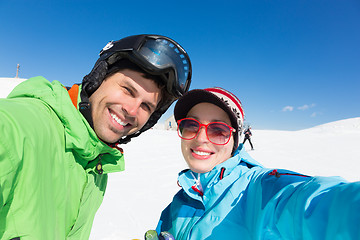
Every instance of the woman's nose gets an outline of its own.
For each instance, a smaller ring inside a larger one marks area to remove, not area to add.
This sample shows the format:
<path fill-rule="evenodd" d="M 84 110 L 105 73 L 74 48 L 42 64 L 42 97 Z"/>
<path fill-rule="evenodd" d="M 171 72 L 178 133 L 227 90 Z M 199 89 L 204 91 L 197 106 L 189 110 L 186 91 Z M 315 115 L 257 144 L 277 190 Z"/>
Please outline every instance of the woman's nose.
<path fill-rule="evenodd" d="M 205 126 L 201 126 L 198 133 L 196 137 L 197 141 L 204 142 L 208 142 L 208 138 L 206 132 L 206 128 Z"/>

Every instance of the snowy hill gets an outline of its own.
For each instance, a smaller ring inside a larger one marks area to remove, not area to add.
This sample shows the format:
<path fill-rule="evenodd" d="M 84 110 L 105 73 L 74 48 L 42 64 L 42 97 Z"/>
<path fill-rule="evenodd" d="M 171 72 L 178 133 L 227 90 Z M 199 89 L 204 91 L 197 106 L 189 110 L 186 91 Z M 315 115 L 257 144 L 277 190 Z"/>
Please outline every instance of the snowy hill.
<path fill-rule="evenodd" d="M 26 79 L 18 78 L 0 78 L 0 98 L 5 98 L 11 91 L 15 86 Z"/>
<path fill-rule="evenodd" d="M 345 131 L 354 132 L 359 132 L 360 130 L 360 118 L 354 118 L 350 119 L 346 119 L 328 123 L 314 127 L 308 130 L 312 131 L 317 132 L 319 133 L 324 132 L 324 133 L 329 132 L 333 134 L 339 133 L 343 133 Z M 307 130 L 302 130 L 305 131 L 309 131 Z"/>
<path fill-rule="evenodd" d="M 109 174 L 109 182 L 103 203 L 95 218 L 92 233 L 90 239 L 95 240 L 142 239 L 146 230 L 155 228 L 161 212 L 168 204 L 179 189 L 177 185 L 177 173 L 186 167 L 180 151 L 180 140 L 175 131 L 157 130 L 150 130 L 128 144 L 124 145 L 126 164 L 126 172 Z M 253 129 L 253 140 L 255 151 L 248 151 L 253 158 L 269 168 L 284 168 L 310 175 L 335 176 L 341 176 L 350 181 L 360 181 L 360 149 L 358 145 L 360 141 L 360 118 L 353 118 L 334 122 L 299 131 L 287 131 L 259 130 Z M 250 146 L 246 142 L 245 149 L 250 150 Z"/>

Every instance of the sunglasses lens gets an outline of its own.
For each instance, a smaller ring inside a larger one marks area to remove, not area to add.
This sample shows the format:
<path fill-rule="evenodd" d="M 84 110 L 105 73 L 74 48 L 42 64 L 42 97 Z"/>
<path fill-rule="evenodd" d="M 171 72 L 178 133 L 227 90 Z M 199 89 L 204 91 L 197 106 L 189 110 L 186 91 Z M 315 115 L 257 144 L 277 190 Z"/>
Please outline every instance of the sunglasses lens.
<path fill-rule="evenodd" d="M 226 144 L 229 140 L 231 132 L 229 127 L 225 124 L 219 123 L 212 123 L 208 125 L 207 130 L 207 134 L 210 141 L 216 144 Z"/>
<path fill-rule="evenodd" d="M 181 121 L 180 120 L 178 128 L 178 132 L 181 138 L 186 139 L 190 139 L 194 138 L 197 134 L 199 130 L 200 125 L 199 124 L 197 121 L 189 119 L 185 119 Z"/>

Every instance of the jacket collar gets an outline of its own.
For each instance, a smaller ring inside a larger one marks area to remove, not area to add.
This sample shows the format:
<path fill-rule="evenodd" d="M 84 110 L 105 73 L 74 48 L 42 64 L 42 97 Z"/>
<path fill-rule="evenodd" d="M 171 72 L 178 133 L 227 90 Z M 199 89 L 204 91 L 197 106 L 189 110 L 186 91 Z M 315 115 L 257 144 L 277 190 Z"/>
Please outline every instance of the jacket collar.
<path fill-rule="evenodd" d="M 60 82 L 56 81 L 50 82 L 42 77 L 35 77 L 21 83 L 15 88 L 9 96 L 9 98 L 22 97 L 27 97 L 40 99 L 51 108 L 51 110 L 55 112 L 64 127 L 65 139 L 65 147 L 67 152 L 73 152 L 77 161 L 86 169 L 90 167 L 95 167 L 97 159 L 100 154 L 102 155 L 102 162 L 104 173 L 124 170 L 124 163 L 123 154 L 118 150 L 110 147 L 101 141 L 97 136 L 89 124 L 79 111 L 75 107 L 66 89 Z M 80 95 L 78 92 L 78 101 L 79 103 Z"/>
<path fill-rule="evenodd" d="M 106 173 L 119 171 L 124 169 L 123 150 L 117 144 L 111 145 L 103 142 L 96 136 L 96 139 L 102 144 L 99 146 L 103 148 L 100 151 L 99 156 L 96 156 L 97 160 L 91 161 L 88 163 L 87 168 L 95 169 L 98 173 L 99 171 L 98 167 L 100 163 L 101 168 L 101 172 Z M 87 127 L 90 127 L 92 133 L 96 135 L 96 134 L 93 129 L 93 124 L 91 115 L 91 111 L 89 99 L 82 89 L 82 85 L 74 84 L 68 91 L 71 100 L 76 109 L 82 114 L 83 118 L 86 118 Z M 119 151 L 120 153 L 120 157 L 122 161 L 120 162 L 114 160 L 119 158 Z"/>
<path fill-rule="evenodd" d="M 231 182 L 245 171 L 248 171 L 249 168 L 256 166 L 262 166 L 258 162 L 251 158 L 249 154 L 245 151 L 241 143 L 238 148 L 232 157 L 222 163 L 215 166 L 210 172 L 198 174 L 193 172 L 190 170 L 185 170 L 180 173 L 178 179 L 179 184 L 188 195 L 195 199 L 202 201 L 202 198 L 197 191 L 194 191 L 193 186 L 196 186 L 197 177 L 201 186 L 202 190 L 205 195 L 207 191 L 213 187 L 221 182 Z M 237 169 L 239 165 L 241 165 L 241 170 Z"/>

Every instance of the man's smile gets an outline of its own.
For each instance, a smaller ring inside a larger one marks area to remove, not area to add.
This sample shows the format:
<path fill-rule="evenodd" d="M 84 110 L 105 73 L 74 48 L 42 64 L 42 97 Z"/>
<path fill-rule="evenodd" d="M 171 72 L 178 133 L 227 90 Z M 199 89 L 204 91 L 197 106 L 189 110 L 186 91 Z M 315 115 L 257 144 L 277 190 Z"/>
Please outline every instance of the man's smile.
<path fill-rule="evenodd" d="M 122 126 L 126 126 L 128 124 L 125 122 L 121 121 L 119 117 L 114 113 L 110 111 L 110 114 L 113 119 L 119 124 Z"/>

